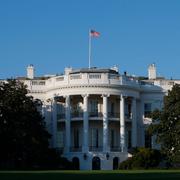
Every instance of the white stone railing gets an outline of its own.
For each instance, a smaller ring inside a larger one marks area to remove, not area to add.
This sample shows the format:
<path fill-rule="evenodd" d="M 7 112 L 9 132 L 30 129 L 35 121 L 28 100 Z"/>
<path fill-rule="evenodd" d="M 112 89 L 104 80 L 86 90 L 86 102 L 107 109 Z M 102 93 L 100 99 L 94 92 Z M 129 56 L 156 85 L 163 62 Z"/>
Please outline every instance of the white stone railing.
<path fill-rule="evenodd" d="M 127 76 L 122 76 L 118 75 L 101 73 L 101 74 L 94 73 L 89 74 L 87 73 L 83 73 L 81 74 L 73 74 L 58 76 L 50 78 L 46 80 L 31 80 L 31 84 L 28 80 L 26 80 L 26 84 L 27 84 L 29 89 L 33 91 L 34 90 L 44 90 L 62 87 L 64 86 L 77 85 L 124 85 L 138 88 L 141 87 L 146 88 L 144 89 L 151 87 L 157 89 L 157 87 L 152 85 L 148 85 L 146 84 L 142 85 L 139 81 Z"/>

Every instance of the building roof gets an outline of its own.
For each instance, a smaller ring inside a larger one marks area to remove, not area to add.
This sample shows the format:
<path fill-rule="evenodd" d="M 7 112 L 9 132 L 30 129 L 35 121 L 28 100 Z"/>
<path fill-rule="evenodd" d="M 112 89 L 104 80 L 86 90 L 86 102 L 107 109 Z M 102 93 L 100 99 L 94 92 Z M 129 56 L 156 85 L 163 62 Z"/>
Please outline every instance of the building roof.
<path fill-rule="evenodd" d="M 115 70 L 111 69 L 102 69 L 94 67 L 92 68 L 85 68 L 74 70 L 71 71 L 70 74 L 87 73 L 106 73 L 117 74 L 119 73 Z"/>
<path fill-rule="evenodd" d="M 26 77 L 18 77 L 15 79 L 20 80 L 45 80 L 50 78 L 51 77 L 47 77 L 43 76 L 44 77 L 35 77 L 32 79 L 30 79 Z"/>

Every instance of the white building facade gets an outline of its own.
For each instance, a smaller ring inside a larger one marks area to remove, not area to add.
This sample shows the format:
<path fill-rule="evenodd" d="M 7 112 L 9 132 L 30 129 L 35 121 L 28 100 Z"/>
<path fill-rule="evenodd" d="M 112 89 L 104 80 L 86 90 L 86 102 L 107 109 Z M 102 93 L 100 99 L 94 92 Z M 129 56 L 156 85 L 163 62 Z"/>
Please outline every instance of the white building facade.
<path fill-rule="evenodd" d="M 146 134 L 146 127 L 152 121 L 148 116 L 153 109 L 161 109 L 162 107 L 164 93 L 161 87 L 145 83 L 128 76 L 119 74 L 118 69 L 103 69 L 95 68 L 74 70 L 71 68 L 66 68 L 64 75 L 57 75 L 40 78 L 34 77 L 33 68 L 31 64 L 30 71 L 32 72 L 27 72 L 28 78 L 22 80 L 28 87 L 32 96 L 42 101 L 42 113 L 45 118 L 47 129 L 52 135 L 51 146 L 61 151 L 63 156 L 73 162 L 76 169 L 87 170 L 98 169 L 109 170 L 118 168 L 118 164 L 126 159 L 129 155 L 130 150 L 134 147 L 142 147 L 151 145 L 150 139 Z"/>

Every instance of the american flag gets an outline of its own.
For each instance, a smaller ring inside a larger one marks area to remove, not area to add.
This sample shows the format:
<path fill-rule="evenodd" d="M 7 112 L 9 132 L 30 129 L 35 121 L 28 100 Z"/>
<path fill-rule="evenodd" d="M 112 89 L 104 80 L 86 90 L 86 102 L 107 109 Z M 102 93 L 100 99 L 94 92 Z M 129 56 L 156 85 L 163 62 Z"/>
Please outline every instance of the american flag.
<path fill-rule="evenodd" d="M 100 33 L 94 30 L 91 30 L 90 32 L 90 36 L 95 37 L 99 37 L 100 35 Z"/>

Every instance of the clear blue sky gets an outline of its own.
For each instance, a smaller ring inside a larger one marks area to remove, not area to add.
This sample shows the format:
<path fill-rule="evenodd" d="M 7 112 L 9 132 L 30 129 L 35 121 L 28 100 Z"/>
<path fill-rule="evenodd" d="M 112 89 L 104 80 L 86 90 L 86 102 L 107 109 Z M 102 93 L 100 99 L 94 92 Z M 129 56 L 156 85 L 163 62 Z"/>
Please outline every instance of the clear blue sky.
<path fill-rule="evenodd" d="M 100 38 L 92 38 L 92 66 L 101 67 L 110 67 L 114 65 L 118 65 L 121 73 L 125 71 L 137 75 L 147 75 L 147 66 L 152 63 L 156 63 L 159 75 L 167 77 L 180 78 L 180 0 L 0 0 L 0 78 L 6 78 L 26 75 L 25 67 L 29 64 L 33 64 L 36 69 L 36 75 L 63 73 L 64 67 L 71 66 L 74 68 L 88 67 L 88 31 L 90 27 L 101 33 Z"/>

